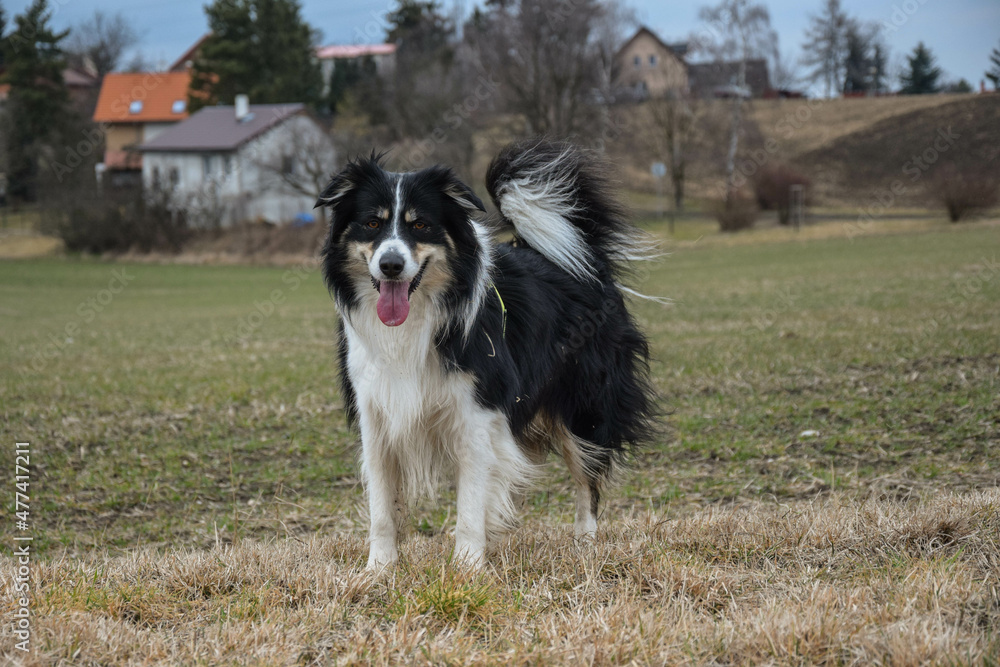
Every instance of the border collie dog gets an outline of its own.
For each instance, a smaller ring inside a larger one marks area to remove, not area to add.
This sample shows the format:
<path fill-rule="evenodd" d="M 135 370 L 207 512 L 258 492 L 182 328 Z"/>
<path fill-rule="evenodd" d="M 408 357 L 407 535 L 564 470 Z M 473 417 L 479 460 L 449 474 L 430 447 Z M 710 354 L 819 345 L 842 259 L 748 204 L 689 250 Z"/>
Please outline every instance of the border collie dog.
<path fill-rule="evenodd" d="M 478 219 L 485 210 L 481 200 L 447 168 L 439 166 L 405 174 L 385 171 L 380 155 L 354 160 L 328 184 L 316 205 L 330 208 L 331 222 L 323 254 L 324 276 L 340 311 L 339 342 L 342 394 L 349 420 L 361 427 L 361 473 L 370 509 L 369 568 L 379 568 L 398 560 L 397 536 L 409 501 L 433 492 L 443 474 L 455 475 L 457 487 L 456 561 L 481 566 L 487 545 L 513 520 L 516 498 L 550 450 L 564 457 L 576 486 L 576 535 L 586 538 L 595 534 L 600 495 L 612 471 L 631 448 L 652 437 L 655 399 L 648 377 L 648 345 L 625 306 L 624 295 L 633 291 L 621 285 L 629 261 L 649 253 L 642 234 L 628 223 L 593 156 L 567 144 L 536 140 L 506 146 L 489 167 L 486 184 L 503 221 L 488 227 Z M 491 232 L 506 228 L 514 233 L 512 242 L 498 243 Z"/>

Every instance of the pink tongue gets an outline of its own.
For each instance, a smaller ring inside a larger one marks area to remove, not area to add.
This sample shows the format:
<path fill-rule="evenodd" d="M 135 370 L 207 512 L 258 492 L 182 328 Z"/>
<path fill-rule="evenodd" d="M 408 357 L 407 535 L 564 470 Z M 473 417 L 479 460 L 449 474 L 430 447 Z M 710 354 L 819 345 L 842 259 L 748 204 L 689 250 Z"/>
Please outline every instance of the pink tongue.
<path fill-rule="evenodd" d="M 377 303 L 377 313 L 380 320 L 387 326 L 398 326 L 406 320 L 410 307 L 408 296 L 410 281 L 398 282 L 382 281 L 380 285 L 379 296 Z"/>

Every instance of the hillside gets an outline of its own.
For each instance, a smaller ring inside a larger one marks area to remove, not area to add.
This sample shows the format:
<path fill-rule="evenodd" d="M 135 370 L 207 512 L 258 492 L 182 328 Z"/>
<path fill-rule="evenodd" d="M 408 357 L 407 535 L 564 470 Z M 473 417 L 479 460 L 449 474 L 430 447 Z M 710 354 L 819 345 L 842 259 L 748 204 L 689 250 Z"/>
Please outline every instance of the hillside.
<path fill-rule="evenodd" d="M 964 103 L 974 98 L 966 95 L 921 95 L 850 99 L 801 99 L 753 100 L 750 105 L 748 119 L 756 124 L 763 136 L 777 140 L 779 153 L 790 160 L 814 150 L 833 144 L 846 137 L 864 130 L 881 121 L 911 113 L 922 113 L 955 103 Z"/>
<path fill-rule="evenodd" d="M 852 205 L 900 177 L 909 183 L 914 171 L 902 172 L 912 158 L 933 146 L 939 131 L 951 130 L 949 150 L 941 154 L 929 168 L 914 179 L 918 182 L 943 164 L 952 163 L 978 171 L 1000 170 L 1000 95 L 937 95 L 850 99 L 820 100 L 793 99 L 752 101 L 747 108 L 738 167 L 750 180 L 761 164 L 790 163 L 810 175 L 815 185 L 815 202 L 821 205 Z M 723 177 L 730 108 L 728 101 L 697 102 L 693 107 L 694 131 L 688 151 L 686 191 L 690 199 L 717 198 Z M 657 128 L 643 117 L 642 106 L 619 110 L 625 119 L 622 141 L 611 147 L 611 155 L 623 168 L 625 180 L 632 188 L 650 193 L 655 187 L 649 172 L 651 161 L 664 159 L 665 153 Z M 913 186 L 894 204 L 913 205 L 924 203 L 923 188 Z"/>
<path fill-rule="evenodd" d="M 1000 95 L 967 96 L 953 102 L 884 118 L 857 129 L 800 156 L 796 161 L 815 174 L 827 193 L 834 196 L 852 193 L 869 195 L 873 190 L 887 188 L 896 180 L 901 181 L 907 190 L 899 198 L 901 203 L 921 203 L 926 199 L 925 186 L 936 171 L 945 166 L 955 166 L 963 173 L 977 174 L 1000 171 Z"/>

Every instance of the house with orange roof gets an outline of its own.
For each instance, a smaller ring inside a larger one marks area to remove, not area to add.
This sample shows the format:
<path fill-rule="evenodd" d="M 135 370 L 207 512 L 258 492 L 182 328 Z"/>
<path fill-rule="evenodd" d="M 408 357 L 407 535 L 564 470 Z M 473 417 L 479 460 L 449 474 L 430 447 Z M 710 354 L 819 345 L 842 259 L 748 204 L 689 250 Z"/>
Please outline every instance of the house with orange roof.
<path fill-rule="evenodd" d="M 97 168 L 102 172 L 124 172 L 137 180 L 141 177 L 142 155 L 136 150 L 138 146 L 153 139 L 169 127 L 188 118 L 187 99 L 191 76 L 189 71 L 173 72 L 109 73 L 104 78 L 93 119 L 103 131 L 105 139 L 104 162 Z"/>

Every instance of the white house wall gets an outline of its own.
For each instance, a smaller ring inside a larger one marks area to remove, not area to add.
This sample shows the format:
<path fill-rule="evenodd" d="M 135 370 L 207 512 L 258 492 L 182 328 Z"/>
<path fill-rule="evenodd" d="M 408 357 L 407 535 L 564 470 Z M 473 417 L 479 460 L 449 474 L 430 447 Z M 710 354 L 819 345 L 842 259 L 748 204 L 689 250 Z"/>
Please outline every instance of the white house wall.
<path fill-rule="evenodd" d="M 281 182 L 277 175 L 261 167 L 261 163 L 280 166 L 283 155 L 294 153 L 293 148 L 297 146 L 319 147 L 320 152 L 329 154 L 326 173 L 332 174 L 337 166 L 335 152 L 330 138 L 315 121 L 303 114 L 290 118 L 282 124 L 243 146 L 238 153 L 240 164 L 244 165 L 242 176 L 244 189 L 256 193 L 250 204 L 251 217 L 277 222 L 291 221 L 300 213 L 312 214 L 319 192 L 307 195 L 296 192 Z M 305 156 L 293 155 L 297 170 L 300 174 Z"/>
<path fill-rule="evenodd" d="M 291 118 L 232 152 L 146 152 L 143 161 L 143 182 L 151 192 L 157 172 L 160 187 L 168 192 L 171 205 L 187 214 L 192 225 L 206 227 L 225 226 L 241 221 L 291 222 L 300 213 L 314 214 L 313 209 L 318 193 L 309 195 L 293 192 L 268 170 L 260 168 L 262 164 L 281 165 L 281 156 L 296 144 L 326 146 L 321 152 L 329 151 L 329 174 L 337 168 L 335 152 L 331 140 L 317 123 L 307 116 L 299 115 Z M 171 184 L 171 171 L 176 169 L 177 185 Z M 301 168 L 302 158 L 295 156 L 297 167 Z M 226 172 L 227 157 L 230 169 Z"/>

